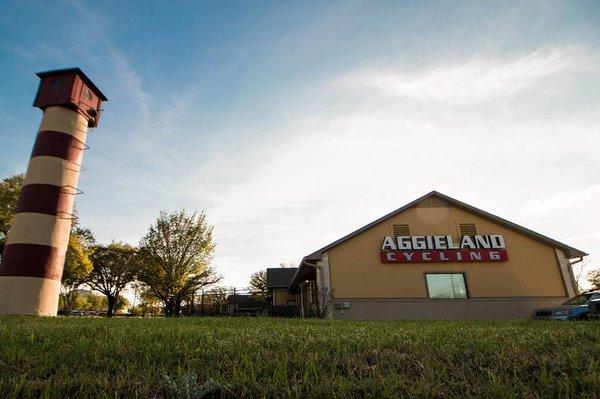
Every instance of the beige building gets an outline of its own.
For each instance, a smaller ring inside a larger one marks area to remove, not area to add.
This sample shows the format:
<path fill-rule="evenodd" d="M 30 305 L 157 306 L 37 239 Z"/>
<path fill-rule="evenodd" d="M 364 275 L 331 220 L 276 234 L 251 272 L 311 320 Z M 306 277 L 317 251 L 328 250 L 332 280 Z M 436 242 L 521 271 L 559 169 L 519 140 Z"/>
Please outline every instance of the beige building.
<path fill-rule="evenodd" d="M 492 319 L 529 317 L 534 308 L 556 305 L 577 294 L 571 265 L 582 260 L 586 253 L 442 194 L 434 191 L 304 257 L 291 283 L 290 292 L 297 293 L 301 315 L 325 315 L 338 319 Z"/>

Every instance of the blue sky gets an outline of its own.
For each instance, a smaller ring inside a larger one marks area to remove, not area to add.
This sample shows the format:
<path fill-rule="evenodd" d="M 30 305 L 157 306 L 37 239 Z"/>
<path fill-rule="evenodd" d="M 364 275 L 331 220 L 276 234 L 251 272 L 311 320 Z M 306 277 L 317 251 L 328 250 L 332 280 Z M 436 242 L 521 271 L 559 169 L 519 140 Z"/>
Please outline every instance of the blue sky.
<path fill-rule="evenodd" d="M 34 72 L 79 65 L 109 97 L 99 128 L 90 134 L 80 188 L 86 193 L 79 199 L 80 222 L 92 229 L 100 241 L 121 240 L 136 244 L 160 210 L 206 210 L 217 240 L 215 263 L 228 285 L 245 286 L 251 272 L 283 262 L 298 262 L 302 256 L 434 189 L 591 253 L 588 267 L 596 267 L 600 259 L 600 58 L 600 3 L 594 1 L 470 2 L 139 2 L 3 1 L 0 8 L 0 176 L 24 171 L 42 113 L 31 106 L 38 82 Z"/>

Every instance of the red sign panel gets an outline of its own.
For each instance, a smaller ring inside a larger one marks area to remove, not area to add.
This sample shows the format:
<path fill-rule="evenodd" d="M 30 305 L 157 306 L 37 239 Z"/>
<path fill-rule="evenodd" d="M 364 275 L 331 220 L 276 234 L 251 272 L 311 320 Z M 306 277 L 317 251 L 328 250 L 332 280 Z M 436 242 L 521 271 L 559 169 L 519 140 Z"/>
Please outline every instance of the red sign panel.
<path fill-rule="evenodd" d="M 450 263 L 461 262 L 503 262 L 508 261 L 508 255 L 506 249 L 482 249 L 466 250 L 463 249 L 459 250 L 438 250 L 416 251 L 381 251 L 381 261 L 384 263 L 423 263 L 446 262 Z"/>

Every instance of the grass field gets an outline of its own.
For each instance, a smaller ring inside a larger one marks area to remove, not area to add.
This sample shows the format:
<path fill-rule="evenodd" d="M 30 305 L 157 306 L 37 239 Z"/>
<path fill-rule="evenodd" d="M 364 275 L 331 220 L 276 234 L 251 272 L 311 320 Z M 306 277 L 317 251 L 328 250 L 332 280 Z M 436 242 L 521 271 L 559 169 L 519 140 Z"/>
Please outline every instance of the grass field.
<path fill-rule="evenodd" d="M 600 397 L 600 322 L 565 323 L 520 321 L 510 322 L 409 321 L 401 322 L 357 322 L 287 319 L 215 318 L 147 319 L 54 318 L 1 317 L 0 324 L 0 397 L 160 397 L 190 398 L 205 397 L 431 397 L 513 397 L 517 398 Z"/>

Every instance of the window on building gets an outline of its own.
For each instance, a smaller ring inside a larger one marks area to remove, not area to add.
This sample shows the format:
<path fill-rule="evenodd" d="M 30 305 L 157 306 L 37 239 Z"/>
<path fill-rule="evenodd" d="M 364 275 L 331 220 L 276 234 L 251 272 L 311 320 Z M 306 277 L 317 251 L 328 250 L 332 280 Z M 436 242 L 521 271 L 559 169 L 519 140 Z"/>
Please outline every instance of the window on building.
<path fill-rule="evenodd" d="M 394 237 L 405 236 L 410 236 L 409 224 L 396 224 L 394 225 L 393 226 L 393 235 Z"/>
<path fill-rule="evenodd" d="M 474 223 L 460 223 L 459 226 L 459 230 L 460 236 L 472 236 L 477 235 L 477 231 L 476 226 Z"/>
<path fill-rule="evenodd" d="M 450 273 L 446 274 L 438 273 L 426 274 L 426 278 L 428 293 L 430 299 L 464 299 L 468 298 L 464 274 L 460 273 Z"/>

